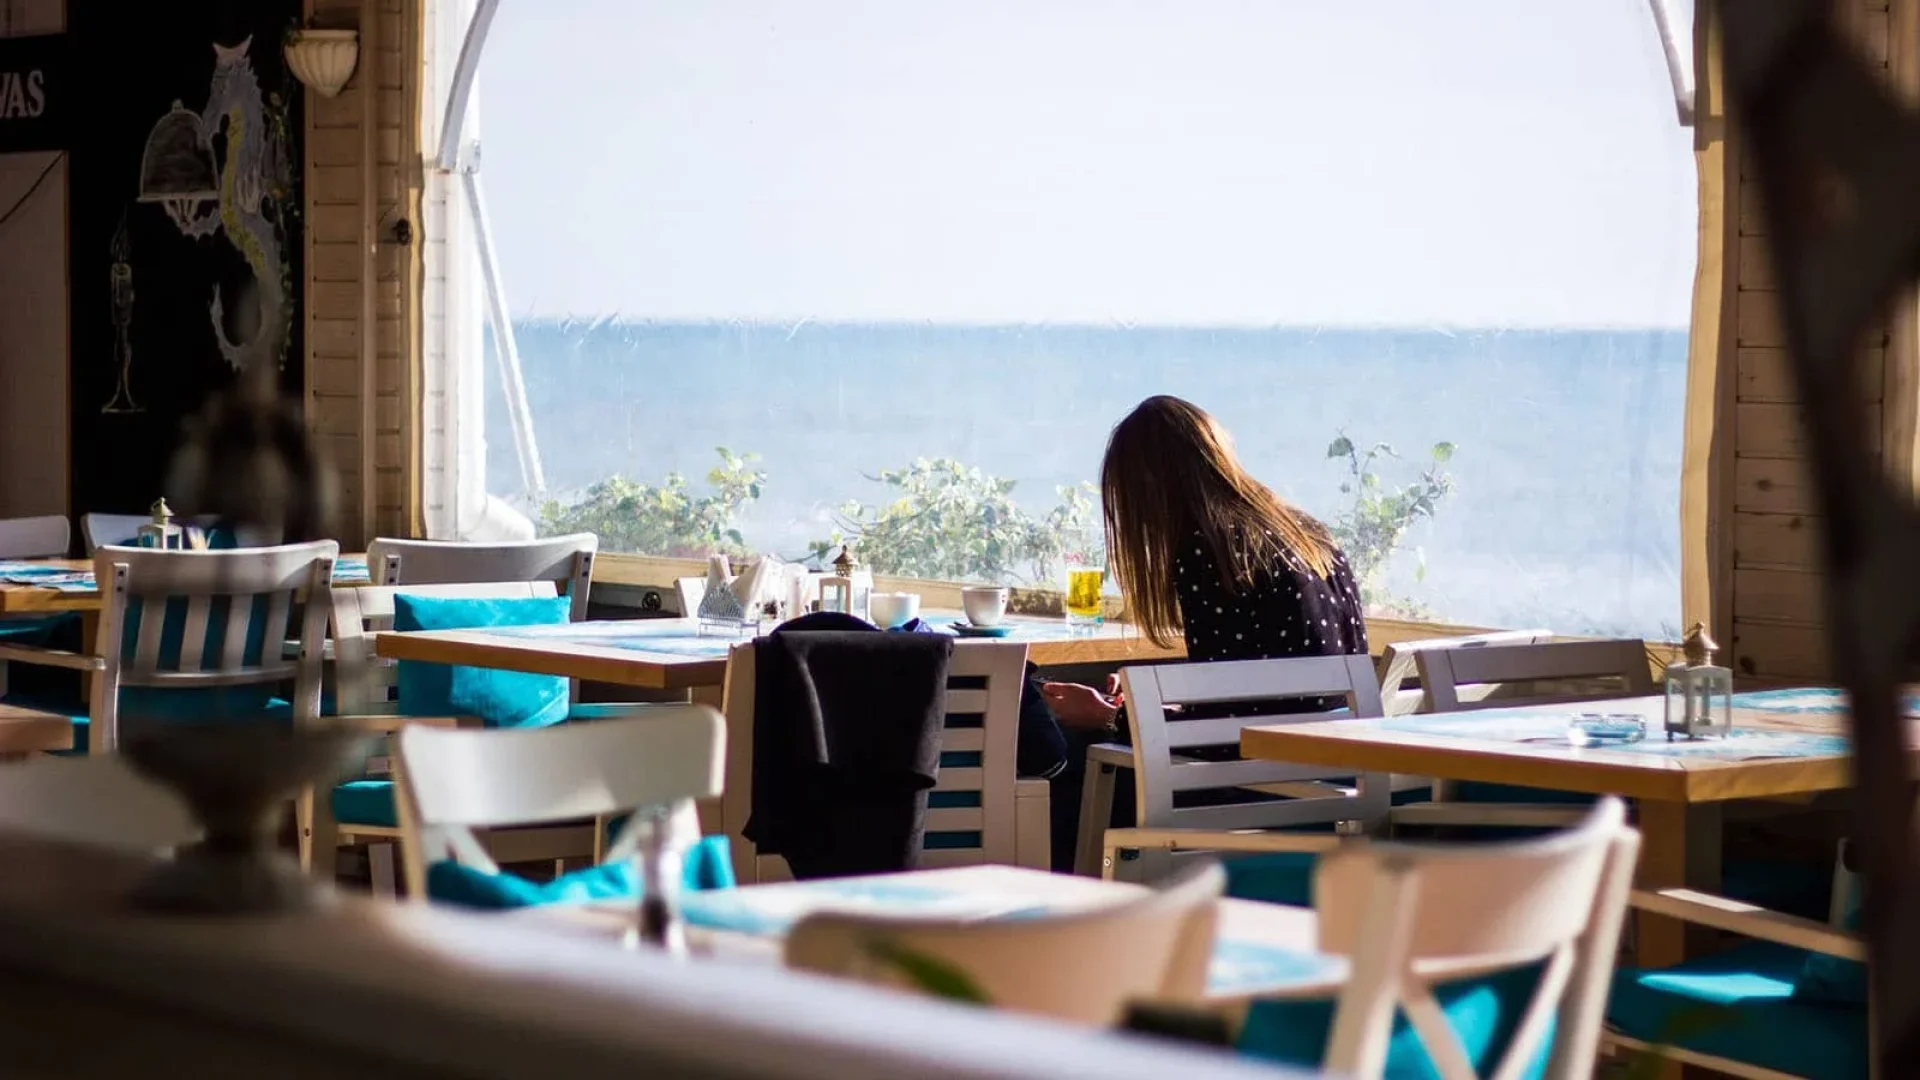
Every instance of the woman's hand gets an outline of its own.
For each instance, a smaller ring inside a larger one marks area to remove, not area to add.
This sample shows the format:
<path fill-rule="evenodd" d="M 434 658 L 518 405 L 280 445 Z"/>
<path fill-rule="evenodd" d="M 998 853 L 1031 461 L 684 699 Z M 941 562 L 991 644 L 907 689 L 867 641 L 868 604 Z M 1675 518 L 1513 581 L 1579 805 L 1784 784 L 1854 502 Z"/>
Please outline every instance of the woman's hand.
<path fill-rule="evenodd" d="M 1043 696 L 1061 724 L 1067 727 L 1085 729 L 1111 729 L 1120 704 L 1091 687 L 1075 683 L 1045 682 L 1040 687 Z"/>

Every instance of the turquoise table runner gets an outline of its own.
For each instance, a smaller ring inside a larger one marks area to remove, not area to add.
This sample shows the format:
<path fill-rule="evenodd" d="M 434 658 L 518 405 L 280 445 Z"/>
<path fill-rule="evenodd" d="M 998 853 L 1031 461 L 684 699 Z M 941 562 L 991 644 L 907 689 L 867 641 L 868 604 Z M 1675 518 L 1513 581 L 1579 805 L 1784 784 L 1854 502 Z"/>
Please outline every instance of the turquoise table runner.
<path fill-rule="evenodd" d="M 804 915 L 819 912 L 979 920 L 1028 918 L 1061 910 L 1017 894 L 975 889 L 953 889 L 899 880 L 847 878 L 682 893 L 682 913 L 689 925 L 762 937 L 783 937 Z M 1338 958 L 1318 953 L 1297 952 L 1260 942 L 1222 939 L 1216 941 L 1208 975 L 1208 993 L 1226 995 L 1257 990 L 1280 990 L 1289 985 L 1323 982 L 1342 966 Z"/>

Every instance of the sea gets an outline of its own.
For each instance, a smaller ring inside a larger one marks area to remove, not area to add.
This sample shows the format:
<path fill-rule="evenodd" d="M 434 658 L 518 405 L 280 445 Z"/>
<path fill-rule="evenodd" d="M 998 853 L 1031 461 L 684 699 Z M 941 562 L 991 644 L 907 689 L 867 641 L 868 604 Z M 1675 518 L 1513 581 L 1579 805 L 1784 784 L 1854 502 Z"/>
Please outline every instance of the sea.
<path fill-rule="evenodd" d="M 538 318 L 514 325 L 549 491 L 564 498 L 615 472 L 653 484 L 677 470 L 699 488 L 720 447 L 760 455 L 768 482 L 738 523 L 754 548 L 796 558 L 834 528 L 834 511 L 847 500 L 883 501 L 887 489 L 872 477 L 924 457 L 951 457 L 1016 482 L 1014 498 L 1036 515 L 1054 506 L 1056 486 L 1095 480 L 1110 427 L 1143 398 L 1164 392 L 1192 400 L 1224 422 L 1248 468 L 1284 497 L 1327 519 L 1350 502 L 1345 463 L 1328 458 L 1329 443 L 1343 435 L 1364 447 L 1384 441 L 1401 457 L 1377 468 L 1388 485 L 1412 481 L 1435 443 L 1453 443 L 1454 493 L 1409 534 L 1388 575 L 1388 587 L 1448 622 L 1581 633 L 1679 636 L 1679 497 L 1687 332 L 1679 328 L 1615 329 L 1358 328 L 714 322 Z M 488 364 L 489 489 L 526 505 L 497 372 Z"/>

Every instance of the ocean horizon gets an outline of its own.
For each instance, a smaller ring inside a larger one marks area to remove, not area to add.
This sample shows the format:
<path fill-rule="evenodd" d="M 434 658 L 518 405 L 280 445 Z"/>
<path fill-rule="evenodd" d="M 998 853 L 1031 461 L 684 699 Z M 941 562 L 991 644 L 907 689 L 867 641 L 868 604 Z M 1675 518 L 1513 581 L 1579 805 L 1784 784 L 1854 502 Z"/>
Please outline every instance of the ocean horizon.
<path fill-rule="evenodd" d="M 1679 624 L 1678 494 L 1687 340 L 1685 328 L 1464 328 L 872 323 L 630 320 L 604 316 L 521 319 L 514 328 L 550 494 L 566 497 L 615 472 L 650 484 L 677 470 L 699 490 L 720 446 L 759 456 L 768 482 L 738 524 L 753 547 L 794 558 L 833 529 L 833 512 L 848 499 L 877 502 L 887 490 L 871 477 L 923 457 L 951 457 L 1015 482 L 1014 499 L 1037 515 L 1054 506 L 1056 487 L 1095 479 L 1109 429 L 1142 398 L 1164 392 L 1191 399 L 1227 425 L 1248 468 L 1282 495 L 1325 519 L 1338 516 L 1344 467 L 1325 454 L 1335 437 L 1391 444 L 1406 460 L 1380 469 L 1387 483 L 1411 481 L 1433 443 L 1453 442 L 1454 493 L 1409 534 L 1388 578 L 1392 592 L 1418 600 L 1447 622 L 1670 637 Z M 489 490 L 525 505 L 495 367 L 488 363 Z"/>

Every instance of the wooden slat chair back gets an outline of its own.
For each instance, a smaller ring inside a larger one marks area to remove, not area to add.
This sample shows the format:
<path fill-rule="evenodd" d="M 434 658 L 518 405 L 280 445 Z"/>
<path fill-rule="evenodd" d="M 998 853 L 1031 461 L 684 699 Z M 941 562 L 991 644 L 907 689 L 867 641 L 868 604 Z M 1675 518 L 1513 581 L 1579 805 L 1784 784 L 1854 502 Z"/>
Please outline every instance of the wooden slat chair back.
<path fill-rule="evenodd" d="M 149 855 L 165 854 L 200 837 L 200 829 L 183 800 L 170 789 L 137 773 L 125 757 L 113 755 L 97 757 L 36 757 L 0 765 L 0 831 L 14 832 L 90 846 L 107 847 Z"/>
<path fill-rule="evenodd" d="M 199 690 L 292 683 L 291 712 L 296 724 L 315 722 L 320 710 L 322 653 L 329 610 L 327 600 L 338 544 L 332 540 L 311 543 L 224 551 L 167 551 L 104 545 L 94 555 L 103 601 L 99 632 L 101 666 L 92 691 L 89 751 L 94 754 L 111 753 L 118 745 L 120 689 L 128 687 Z"/>
<path fill-rule="evenodd" d="M 642 718 L 625 718 L 536 729 L 468 730 L 407 726 L 395 735 L 398 804 L 404 837 L 403 862 L 411 897 L 425 900 L 427 865 L 445 856 L 488 873 L 500 869 L 473 830 L 549 824 L 659 807 L 671 810 L 675 829 L 699 834 L 693 800 L 720 795 L 725 775 L 726 735 L 722 715 L 706 705 L 655 706 Z M 607 853 L 610 858 L 631 854 L 646 823 L 638 813 L 629 819 Z"/>
<path fill-rule="evenodd" d="M 1127 667 L 1121 673 L 1131 726 L 1139 827 L 1235 830 L 1350 821 L 1371 824 L 1384 818 L 1390 801 L 1386 775 L 1365 773 L 1354 787 L 1354 771 L 1256 760 L 1208 761 L 1182 754 L 1197 747 L 1237 747 L 1245 726 L 1302 723 L 1342 715 L 1369 717 L 1380 715 L 1380 701 L 1372 661 L 1364 655 L 1353 655 Z M 1200 719 L 1180 719 L 1179 707 L 1211 706 L 1313 697 L 1336 697 L 1347 702 L 1345 714 L 1291 713 Z M 1227 791 L 1285 784 L 1293 799 L 1178 808 L 1176 796 L 1188 792 Z"/>
<path fill-rule="evenodd" d="M 369 543 L 367 558 L 372 585 L 396 585 L 463 584 L 483 582 L 551 582 L 573 601 L 571 620 L 580 621 L 586 618 L 593 563 L 599 538 L 590 532 L 528 541 L 505 543 L 475 543 L 379 538 Z"/>
<path fill-rule="evenodd" d="M 1016 776 L 1016 756 L 1020 698 L 1025 675 L 1026 644 L 1002 641 L 962 641 L 955 644 L 949 666 L 941 769 L 936 787 L 929 795 L 926 844 L 920 863 L 925 868 L 992 863 L 1046 869 L 1050 866 L 1049 806 L 1047 781 Z M 730 649 L 722 704 L 729 723 L 729 769 L 721 816 L 732 847 L 737 880 L 746 883 L 787 880 L 792 877 L 783 857 L 758 855 L 742 833 L 751 811 L 755 664 L 753 644 L 745 643 Z"/>
<path fill-rule="evenodd" d="M 1591 688 L 1573 691 L 1550 685 L 1535 693 L 1502 694 L 1497 704 L 1503 707 L 1558 703 L 1600 696 L 1643 696 L 1655 692 L 1645 642 L 1640 639 L 1612 639 L 1608 640 L 1551 642 L 1526 645 L 1490 645 L 1482 648 L 1429 650 L 1415 654 L 1428 712 L 1449 712 L 1475 706 L 1475 698 L 1462 688 L 1525 683 L 1546 684 L 1577 682 L 1589 684 Z"/>
<path fill-rule="evenodd" d="M 68 519 L 60 514 L 31 517 L 0 519 L 0 559 L 17 559 L 51 557 L 63 557 L 68 553 L 71 540 L 71 528 Z"/>
<path fill-rule="evenodd" d="M 1560 1080 L 1593 1076 L 1612 969 L 1639 844 L 1619 799 L 1603 799 L 1576 828 L 1537 839 L 1480 845 L 1411 845 L 1356 842 L 1321 857 L 1314 885 L 1321 951 L 1350 956 L 1350 977 L 1341 990 L 1323 1067 L 1334 1074 L 1368 1078 L 1383 1075 L 1396 1014 L 1403 1013 L 1444 1080 L 1470 1080 L 1478 1075 L 1433 994 L 1433 987 L 1466 968 L 1485 973 L 1539 963 L 1542 973 L 1493 1076 L 1522 1076 L 1551 1035 L 1552 1049 L 1545 1075 Z"/>
<path fill-rule="evenodd" d="M 1379 662 L 1383 716 L 1397 716 L 1421 711 L 1426 708 L 1425 695 L 1419 684 L 1417 657 L 1421 652 L 1509 645 L 1528 645 L 1553 641 L 1554 633 L 1547 629 L 1523 629 L 1397 642 L 1386 645 Z M 1481 700 L 1497 686 L 1458 687 L 1456 693 L 1461 700 Z"/>
<path fill-rule="evenodd" d="M 909 990 L 920 990 L 872 947 L 877 939 L 906 952 L 943 961 L 966 973 L 996 1008 L 1039 1014 L 1079 1024 L 1105 1026 L 1118 1022 L 1129 1004 L 1144 1000 L 1198 1003 L 1203 996 L 1225 876 L 1217 865 L 1196 867 L 1166 887 L 1117 904 L 1002 920 L 904 918 L 834 913 L 811 914 L 796 923 L 784 942 L 786 966 Z"/>

